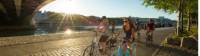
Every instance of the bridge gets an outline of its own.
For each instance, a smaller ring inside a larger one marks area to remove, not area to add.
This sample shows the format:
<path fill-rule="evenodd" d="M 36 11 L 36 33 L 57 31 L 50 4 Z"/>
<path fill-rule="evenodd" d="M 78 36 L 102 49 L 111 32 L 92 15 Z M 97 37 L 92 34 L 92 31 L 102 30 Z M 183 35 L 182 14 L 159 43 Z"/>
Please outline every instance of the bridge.
<path fill-rule="evenodd" d="M 0 18 L 1 16 L 0 25 L 0 30 L 19 30 L 30 29 L 34 29 L 35 27 L 35 25 L 32 18 L 33 16 L 36 12 L 37 11 L 42 7 L 47 4 L 53 1 L 54 0 L 0 0 Z"/>

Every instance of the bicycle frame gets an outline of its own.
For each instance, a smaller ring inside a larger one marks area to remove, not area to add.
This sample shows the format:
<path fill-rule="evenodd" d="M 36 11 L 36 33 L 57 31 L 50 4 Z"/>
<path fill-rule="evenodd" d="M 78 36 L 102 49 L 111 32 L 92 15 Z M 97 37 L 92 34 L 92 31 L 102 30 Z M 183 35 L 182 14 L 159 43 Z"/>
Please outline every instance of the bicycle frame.
<path fill-rule="evenodd" d="M 84 51 L 82 56 L 88 56 L 86 53 L 86 52 L 89 48 L 89 56 L 100 56 L 96 53 L 98 53 L 98 46 L 99 48 L 98 43 L 97 32 L 95 30 L 95 36 L 91 42 L 92 43 L 88 46 L 86 48 Z"/>

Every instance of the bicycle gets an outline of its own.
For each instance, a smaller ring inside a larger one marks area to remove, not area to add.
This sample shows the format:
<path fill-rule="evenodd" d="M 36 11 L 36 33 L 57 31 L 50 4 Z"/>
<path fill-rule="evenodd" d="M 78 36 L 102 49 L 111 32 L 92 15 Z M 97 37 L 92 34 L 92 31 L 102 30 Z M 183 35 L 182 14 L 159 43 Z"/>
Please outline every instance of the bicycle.
<path fill-rule="evenodd" d="M 128 46 L 128 44 L 125 40 L 123 36 L 124 35 L 118 36 L 120 35 L 117 35 L 118 37 L 116 46 L 114 47 L 115 49 L 113 52 L 111 56 L 128 56 L 126 55 L 131 56 L 129 55 L 135 56 L 136 54 L 136 48 L 135 50 L 136 46 L 136 43 L 135 42 L 131 43 L 128 43 L 132 45 Z M 121 32 L 122 33 L 119 32 L 118 34 L 122 34 L 123 33 Z M 125 51 L 124 53 L 124 49 L 125 47 Z"/>
<path fill-rule="evenodd" d="M 137 31 L 136 40 L 139 41 L 141 37 L 141 35 L 140 31 Z"/>
<path fill-rule="evenodd" d="M 95 31 L 96 32 L 95 37 L 92 41 L 91 43 L 93 43 L 85 48 L 82 56 L 100 56 L 101 54 L 101 52 L 99 46 L 99 40 L 100 40 L 97 36 L 97 32 Z M 107 45 L 106 46 L 106 51 L 111 51 L 111 50 L 113 43 L 111 43 L 112 41 L 111 42 L 112 36 L 110 39 L 108 35 L 108 39 L 106 41 Z M 109 55 L 110 56 L 110 54 L 106 54 Z M 88 52 L 88 53 L 87 54 L 87 52 Z"/>
<path fill-rule="evenodd" d="M 152 45 L 153 41 L 153 32 L 146 32 L 146 42 L 147 46 L 148 44 Z"/>
<path fill-rule="evenodd" d="M 97 36 L 97 32 L 95 30 L 95 38 L 93 38 L 92 42 L 91 40 L 91 45 L 90 45 L 85 48 L 82 56 L 100 56 L 99 47 L 98 39 Z"/>
<path fill-rule="evenodd" d="M 117 34 L 116 32 L 114 36 L 116 36 L 116 41 L 117 39 L 113 52 L 112 50 L 111 56 L 123 56 L 123 51 L 122 53 L 123 49 L 122 51 L 123 46 L 124 42 L 123 44 L 124 38 L 120 36 L 121 32 L 118 32 Z"/>
<path fill-rule="evenodd" d="M 112 56 L 113 50 L 112 49 L 116 48 L 118 44 L 117 44 L 119 40 L 120 36 L 120 32 L 116 32 L 111 34 L 113 35 L 106 41 L 107 43 L 106 51 L 110 52 L 109 53 L 109 54 L 106 55 L 111 56 Z"/>

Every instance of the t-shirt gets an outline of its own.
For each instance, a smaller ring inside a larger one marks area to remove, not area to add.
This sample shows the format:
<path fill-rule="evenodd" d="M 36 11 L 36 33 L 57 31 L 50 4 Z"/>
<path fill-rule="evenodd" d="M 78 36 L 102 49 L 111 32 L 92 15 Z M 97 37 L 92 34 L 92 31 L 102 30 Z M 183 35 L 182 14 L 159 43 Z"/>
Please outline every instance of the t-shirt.
<path fill-rule="evenodd" d="M 148 30 L 149 31 L 155 30 L 154 29 L 154 23 L 149 23 L 147 24 Z"/>
<path fill-rule="evenodd" d="M 108 34 L 109 28 L 109 24 L 106 22 L 101 22 L 97 27 L 98 32 L 99 31 L 104 35 Z"/>

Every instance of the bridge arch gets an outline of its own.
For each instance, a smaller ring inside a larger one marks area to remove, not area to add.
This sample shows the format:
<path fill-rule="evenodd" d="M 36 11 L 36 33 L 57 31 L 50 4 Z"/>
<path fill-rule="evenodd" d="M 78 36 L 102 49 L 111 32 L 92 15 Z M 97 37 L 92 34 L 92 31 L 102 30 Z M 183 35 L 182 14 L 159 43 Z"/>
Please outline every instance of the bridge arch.
<path fill-rule="evenodd" d="M 34 14 L 35 16 L 36 11 L 37 11 L 44 6 L 53 1 L 55 0 L 0 0 L 0 16 L 2 19 L 0 21 L 0 30 L 9 29 L 29 29 L 29 28 L 31 29 L 35 27 L 35 26 L 32 21 Z"/>

